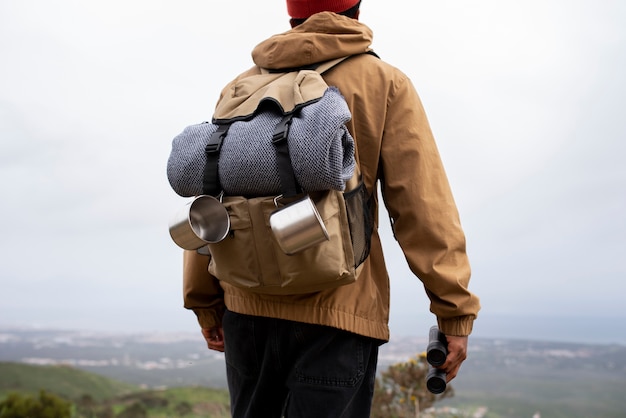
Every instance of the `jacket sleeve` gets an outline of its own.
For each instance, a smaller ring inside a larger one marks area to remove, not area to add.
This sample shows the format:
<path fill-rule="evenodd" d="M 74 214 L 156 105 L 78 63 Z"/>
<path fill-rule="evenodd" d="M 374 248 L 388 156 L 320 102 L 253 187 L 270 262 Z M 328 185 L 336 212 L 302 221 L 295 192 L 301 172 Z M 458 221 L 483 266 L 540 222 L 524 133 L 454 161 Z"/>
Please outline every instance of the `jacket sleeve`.
<path fill-rule="evenodd" d="M 221 326 L 223 316 L 225 309 L 223 291 L 217 279 L 208 272 L 208 265 L 210 260 L 210 256 L 200 254 L 196 251 L 191 251 L 185 250 L 183 254 L 183 293 L 184 307 L 191 310 L 195 313 L 201 327 L 209 329 L 217 326 Z"/>
<path fill-rule="evenodd" d="M 458 213 L 437 147 L 421 102 L 409 78 L 403 77 L 394 83 L 388 96 L 387 113 L 381 150 L 382 184 L 383 199 L 392 219 L 394 233 L 413 273 L 421 279 L 431 303 L 431 310 L 437 317 L 441 331 L 449 335 L 469 335 L 480 306 L 478 298 L 468 290 L 470 275 L 470 266 L 466 252 L 466 244 Z"/>

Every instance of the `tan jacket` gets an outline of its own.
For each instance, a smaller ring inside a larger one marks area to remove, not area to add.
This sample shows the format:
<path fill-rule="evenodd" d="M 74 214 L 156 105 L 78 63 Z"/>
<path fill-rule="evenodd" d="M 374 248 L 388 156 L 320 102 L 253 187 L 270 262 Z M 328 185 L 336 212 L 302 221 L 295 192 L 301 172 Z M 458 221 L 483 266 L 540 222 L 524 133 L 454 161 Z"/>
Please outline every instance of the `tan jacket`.
<path fill-rule="evenodd" d="M 271 69 L 291 68 L 359 53 L 323 75 L 329 85 L 338 87 L 346 99 L 353 116 L 348 127 L 356 142 L 358 158 L 367 189 L 376 196 L 377 182 L 381 184 L 384 202 L 393 220 L 393 229 L 411 270 L 423 283 L 431 302 L 431 310 L 437 317 L 440 329 L 448 335 L 469 335 L 479 307 L 479 299 L 468 290 L 470 268 L 465 249 L 465 239 L 444 169 L 421 102 L 411 82 L 402 72 L 370 54 L 362 54 L 369 49 L 372 38 L 372 30 L 356 20 L 325 12 L 313 16 L 297 28 L 270 38 L 257 46 L 252 54 L 256 67 L 249 70 L 250 74 L 259 73 L 259 67 Z M 220 324 L 224 306 L 235 312 L 327 325 L 385 341 L 389 340 L 389 279 L 377 230 L 373 233 L 371 253 L 357 282 L 346 286 L 313 294 L 290 296 L 275 296 L 254 294 L 218 281 L 207 272 L 208 257 L 189 251 L 184 254 L 184 305 L 195 312 L 202 327 L 209 328 Z"/>

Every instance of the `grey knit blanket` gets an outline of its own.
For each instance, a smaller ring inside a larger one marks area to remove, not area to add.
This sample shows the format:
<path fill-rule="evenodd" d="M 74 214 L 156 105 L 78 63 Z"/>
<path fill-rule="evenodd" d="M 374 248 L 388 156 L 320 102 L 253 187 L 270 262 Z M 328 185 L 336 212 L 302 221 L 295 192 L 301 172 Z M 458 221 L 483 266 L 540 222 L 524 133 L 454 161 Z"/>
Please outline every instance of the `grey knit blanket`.
<path fill-rule="evenodd" d="M 344 124 L 350 120 L 351 115 L 344 98 L 336 88 L 329 87 L 319 101 L 305 106 L 295 115 L 289 133 L 288 141 L 291 160 L 297 181 L 306 192 L 335 189 L 342 191 L 355 170 L 354 141 Z M 273 131 L 282 118 L 282 114 L 276 110 L 260 112 L 250 120 L 233 122 L 223 143 L 218 162 L 219 181 L 226 195 L 261 196 L 281 194 L 281 189 L 275 148 L 272 142 Z M 167 166 L 167 175 L 171 186 L 177 194 L 186 197 L 202 194 L 203 173 L 206 162 L 205 147 L 212 133 L 216 131 L 217 125 L 209 122 L 190 126 L 174 138 Z"/>

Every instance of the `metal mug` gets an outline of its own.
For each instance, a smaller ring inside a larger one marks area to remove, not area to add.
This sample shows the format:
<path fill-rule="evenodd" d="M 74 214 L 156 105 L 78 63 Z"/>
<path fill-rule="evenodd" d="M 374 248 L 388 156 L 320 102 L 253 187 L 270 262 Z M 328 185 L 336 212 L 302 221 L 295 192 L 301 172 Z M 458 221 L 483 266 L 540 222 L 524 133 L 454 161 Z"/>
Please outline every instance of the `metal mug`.
<path fill-rule="evenodd" d="M 322 219 L 314 203 L 308 195 L 304 197 L 275 210 L 270 216 L 269 220 L 272 231 L 277 242 L 284 253 L 291 255 L 325 241 L 329 241 L 329 235 Z M 282 196 L 275 198 L 275 205 L 278 206 L 278 202 Z"/>
<path fill-rule="evenodd" d="M 209 243 L 217 243 L 224 239 L 228 234 L 230 227 L 230 219 L 227 210 L 217 198 L 207 195 L 199 195 L 181 209 L 177 213 L 170 223 L 169 230 L 171 236 L 173 240 L 179 247 L 189 250 L 196 250 L 206 246 Z"/>

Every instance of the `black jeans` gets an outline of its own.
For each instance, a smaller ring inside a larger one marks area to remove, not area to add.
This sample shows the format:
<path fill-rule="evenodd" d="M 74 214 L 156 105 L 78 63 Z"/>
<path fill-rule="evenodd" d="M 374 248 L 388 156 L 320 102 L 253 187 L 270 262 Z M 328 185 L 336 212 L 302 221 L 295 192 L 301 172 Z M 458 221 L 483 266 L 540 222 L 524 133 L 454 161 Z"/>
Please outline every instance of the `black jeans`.
<path fill-rule="evenodd" d="M 379 341 L 333 328 L 270 318 L 243 315 L 227 311 L 223 320 L 227 374 L 233 418 L 364 418 L 369 417 L 374 387 Z"/>

